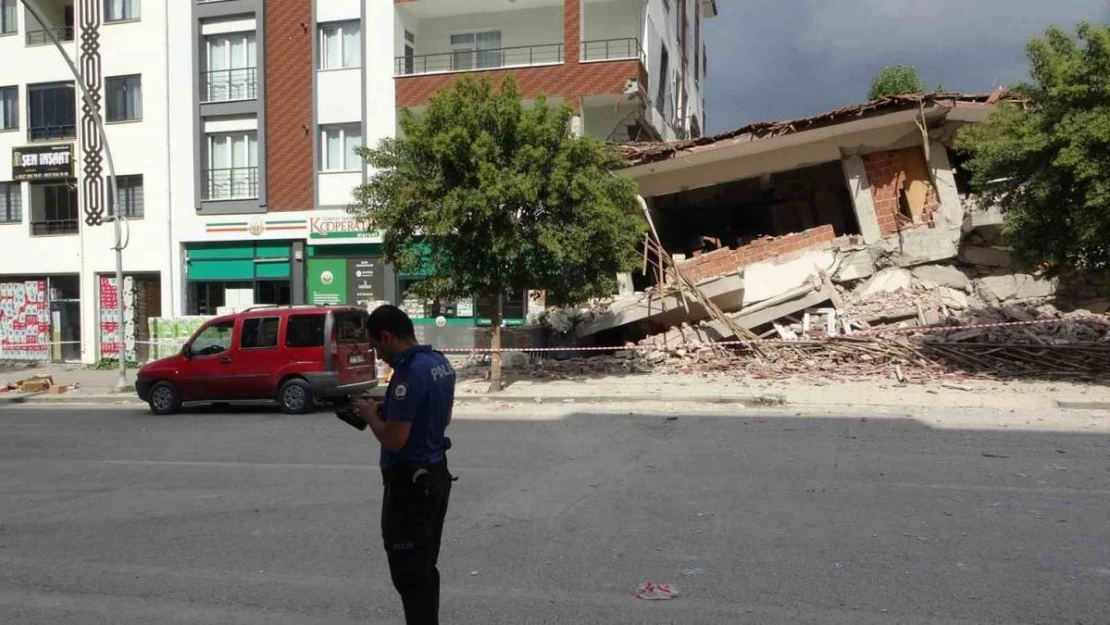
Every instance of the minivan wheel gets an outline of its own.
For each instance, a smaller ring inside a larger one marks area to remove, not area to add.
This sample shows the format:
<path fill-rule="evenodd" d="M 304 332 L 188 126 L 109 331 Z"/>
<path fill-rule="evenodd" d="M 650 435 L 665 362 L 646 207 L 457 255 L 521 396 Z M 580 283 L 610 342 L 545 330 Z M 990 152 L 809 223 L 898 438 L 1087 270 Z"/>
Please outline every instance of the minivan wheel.
<path fill-rule="evenodd" d="M 311 388 L 305 380 L 294 377 L 283 384 L 279 392 L 278 401 L 283 411 L 288 414 L 306 414 L 314 410 L 314 402 Z"/>
<path fill-rule="evenodd" d="M 174 385 L 165 381 L 159 381 L 152 386 L 150 393 L 148 402 L 152 412 L 158 415 L 169 415 L 178 412 L 181 407 L 182 402 L 180 394 Z"/>

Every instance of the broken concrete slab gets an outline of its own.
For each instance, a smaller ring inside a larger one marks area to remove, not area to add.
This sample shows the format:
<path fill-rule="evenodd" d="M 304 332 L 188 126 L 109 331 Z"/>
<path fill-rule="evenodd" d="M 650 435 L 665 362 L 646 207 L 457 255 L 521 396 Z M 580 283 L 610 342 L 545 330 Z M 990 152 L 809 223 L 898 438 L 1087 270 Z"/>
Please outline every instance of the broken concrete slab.
<path fill-rule="evenodd" d="M 865 298 L 884 293 L 892 293 L 901 290 L 909 290 L 912 286 L 912 275 L 908 271 L 898 268 L 888 268 L 876 274 L 855 290 L 855 295 Z"/>
<path fill-rule="evenodd" d="M 790 299 L 772 304 L 762 304 L 749 310 L 743 310 L 730 316 L 737 324 L 749 330 L 761 326 L 771 323 L 782 318 L 820 305 L 829 301 L 829 294 L 823 289 L 805 291 Z M 702 326 L 714 341 L 726 340 L 734 337 L 733 333 L 726 328 L 724 324 L 717 321 Z"/>
<path fill-rule="evenodd" d="M 1017 282 L 1015 276 L 1011 274 L 996 276 L 989 276 L 978 279 L 975 283 L 975 289 L 984 300 L 993 303 L 998 303 L 1012 299 L 1017 294 Z"/>
<path fill-rule="evenodd" d="M 893 264 L 899 267 L 910 267 L 949 260 L 957 257 L 958 251 L 959 230 L 944 230 L 917 228 L 883 239 L 882 247 L 888 254 Z"/>
<path fill-rule="evenodd" d="M 655 296 L 615 302 L 610 310 L 587 323 L 579 326 L 577 330 L 578 336 L 583 337 L 629 324 L 647 320 L 659 326 L 676 326 L 684 322 L 694 322 L 710 317 L 709 312 L 701 305 L 687 297 L 688 312 L 679 293 L 676 291 L 663 297 Z M 744 280 L 738 273 L 732 273 L 713 278 L 699 284 L 698 288 L 703 294 L 724 311 L 732 311 L 741 309 L 743 300 Z"/>
<path fill-rule="evenodd" d="M 996 206 L 983 208 L 974 200 L 969 200 L 964 203 L 972 208 L 964 218 L 963 231 L 967 233 L 979 228 L 1003 226 L 1004 220 L 1004 216 L 1000 207 Z"/>
<path fill-rule="evenodd" d="M 869 250 L 865 249 L 858 250 L 842 250 L 840 254 L 840 265 L 836 273 L 830 278 L 835 282 L 846 282 L 864 279 L 873 275 L 876 270 L 875 261 Z"/>
<path fill-rule="evenodd" d="M 912 271 L 913 275 L 923 282 L 931 282 L 940 286 L 963 290 L 967 288 L 970 283 L 970 280 L 965 273 L 956 267 L 945 265 L 925 265 L 916 267 Z"/>
<path fill-rule="evenodd" d="M 936 293 L 939 297 L 941 303 L 948 308 L 955 310 L 963 310 L 968 308 L 969 304 L 969 298 L 965 291 L 956 289 L 946 286 L 941 286 L 936 289 Z"/>
<path fill-rule="evenodd" d="M 991 246 L 971 246 L 969 245 L 962 248 L 959 255 L 960 260 L 968 264 L 982 266 L 1005 268 L 1013 267 L 1013 260 L 1011 252 L 1008 248 Z"/>
<path fill-rule="evenodd" d="M 777 297 L 805 283 L 820 270 L 828 272 L 836 266 L 837 253 L 832 250 L 819 250 L 805 253 L 798 257 L 784 262 L 767 261 L 752 264 L 743 269 L 744 282 L 743 306 L 747 307 L 757 303 Z"/>
<path fill-rule="evenodd" d="M 1027 274 L 1015 274 L 1015 298 L 1020 299 L 1034 299 L 1051 297 L 1055 294 L 1058 286 L 1058 281 L 1055 279 L 1045 279 L 1035 276 Z"/>

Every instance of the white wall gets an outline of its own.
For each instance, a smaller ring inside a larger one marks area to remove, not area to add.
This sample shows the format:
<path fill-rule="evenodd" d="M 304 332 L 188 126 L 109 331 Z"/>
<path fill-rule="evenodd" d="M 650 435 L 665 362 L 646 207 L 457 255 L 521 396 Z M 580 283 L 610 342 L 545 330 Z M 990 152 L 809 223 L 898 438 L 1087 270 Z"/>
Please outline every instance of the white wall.
<path fill-rule="evenodd" d="M 563 43 L 563 7 L 547 7 L 535 9 L 478 14 L 419 20 L 416 55 L 436 54 L 450 52 L 450 35 L 455 34 L 480 31 L 501 30 L 501 47 L 537 46 Z"/>
<path fill-rule="evenodd" d="M 598 106 L 585 106 L 583 112 L 584 130 L 586 135 L 596 137 L 604 140 L 615 133 L 623 135 L 625 130 L 616 128 L 623 122 L 629 123 L 635 118 L 627 119 L 629 115 L 638 111 L 639 105 L 635 103 L 622 103 Z"/>
<path fill-rule="evenodd" d="M 363 69 L 348 69 L 317 71 L 317 124 L 356 122 L 362 121 L 363 115 L 361 98 Z"/>
<path fill-rule="evenodd" d="M 316 14 L 315 16 L 317 23 L 347 20 L 356 20 L 361 18 L 361 5 L 360 0 L 316 0 Z"/>
<path fill-rule="evenodd" d="M 643 0 L 610 0 L 602 2 L 589 2 L 582 5 L 583 16 L 582 23 L 582 42 L 633 38 L 642 40 L 643 14 Z"/>
<path fill-rule="evenodd" d="M 357 171 L 353 172 L 331 172 L 318 174 L 318 184 L 319 204 L 323 207 L 338 207 L 344 209 L 353 201 L 353 190 L 362 183 L 362 172 Z"/>

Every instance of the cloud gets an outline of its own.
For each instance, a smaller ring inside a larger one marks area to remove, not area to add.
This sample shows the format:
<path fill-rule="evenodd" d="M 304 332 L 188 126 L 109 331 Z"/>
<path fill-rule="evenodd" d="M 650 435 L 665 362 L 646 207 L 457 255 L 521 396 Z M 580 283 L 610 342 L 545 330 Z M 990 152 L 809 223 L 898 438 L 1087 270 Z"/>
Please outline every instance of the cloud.
<path fill-rule="evenodd" d="M 964 91 L 982 91 L 1026 78 L 1025 45 L 1028 40 L 1053 24 L 1070 29 L 1081 20 L 1110 22 L 1110 0 L 781 0 L 777 3 L 744 0 L 720 2 L 721 15 L 704 23 L 710 66 L 707 78 L 708 129 L 713 133 L 754 121 L 796 117 L 862 101 L 874 74 L 885 66 L 906 63 L 916 66 L 926 84 Z"/>

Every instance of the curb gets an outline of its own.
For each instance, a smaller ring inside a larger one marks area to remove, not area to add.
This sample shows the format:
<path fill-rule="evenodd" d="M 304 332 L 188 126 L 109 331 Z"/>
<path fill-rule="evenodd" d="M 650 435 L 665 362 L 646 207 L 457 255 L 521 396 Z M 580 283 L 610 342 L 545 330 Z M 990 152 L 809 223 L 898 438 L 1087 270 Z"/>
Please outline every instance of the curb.
<path fill-rule="evenodd" d="M 1110 410 L 1110 402 L 1100 401 L 1062 400 L 1055 400 L 1056 406 L 1061 409 L 1080 410 Z"/>
<path fill-rule="evenodd" d="M 529 396 L 505 396 L 491 395 L 459 396 L 455 398 L 457 403 L 475 404 L 595 404 L 661 402 L 659 395 L 640 395 L 556 396 L 533 395 Z M 40 397 L 34 395 L 0 401 L 0 405 L 7 403 L 19 404 L 52 405 L 93 404 L 102 405 L 146 405 L 135 396 L 118 395 L 64 396 Z M 786 397 L 779 395 L 740 395 L 704 394 L 678 398 L 667 399 L 667 403 L 682 402 L 740 405 L 768 407 L 779 407 L 787 405 Z"/>

